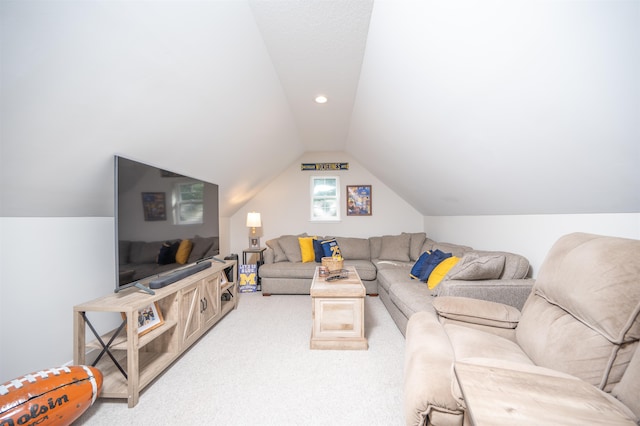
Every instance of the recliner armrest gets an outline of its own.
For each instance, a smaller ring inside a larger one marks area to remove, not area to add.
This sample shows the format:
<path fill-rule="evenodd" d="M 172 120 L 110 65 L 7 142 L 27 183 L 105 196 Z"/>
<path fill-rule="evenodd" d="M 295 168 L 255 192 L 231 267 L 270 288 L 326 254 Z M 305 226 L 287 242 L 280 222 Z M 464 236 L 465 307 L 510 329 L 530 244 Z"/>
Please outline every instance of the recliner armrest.
<path fill-rule="evenodd" d="M 517 326 L 520 318 L 520 311 L 513 307 L 505 304 L 463 297 L 444 296 L 433 298 L 433 306 L 439 316 L 457 321 L 486 326 L 513 329 Z"/>

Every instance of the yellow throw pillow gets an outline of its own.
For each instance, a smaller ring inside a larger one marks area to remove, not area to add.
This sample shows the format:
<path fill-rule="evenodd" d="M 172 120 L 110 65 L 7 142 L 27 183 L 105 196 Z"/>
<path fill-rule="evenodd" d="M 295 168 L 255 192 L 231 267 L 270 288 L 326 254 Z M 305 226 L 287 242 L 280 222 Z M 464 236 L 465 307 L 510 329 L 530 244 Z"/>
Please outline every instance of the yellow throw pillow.
<path fill-rule="evenodd" d="M 435 288 L 442 280 L 451 269 L 460 259 L 459 257 L 453 256 L 443 260 L 437 265 L 429 276 L 427 283 L 429 289 Z"/>
<path fill-rule="evenodd" d="M 314 237 L 298 237 L 300 248 L 302 260 L 303 263 L 310 262 L 315 262 L 315 254 L 313 246 L 313 241 L 318 237 L 312 236 Z"/>
<path fill-rule="evenodd" d="M 190 253 L 194 244 L 189 240 L 182 240 L 178 248 L 176 255 L 176 262 L 180 264 L 186 264 Z"/>

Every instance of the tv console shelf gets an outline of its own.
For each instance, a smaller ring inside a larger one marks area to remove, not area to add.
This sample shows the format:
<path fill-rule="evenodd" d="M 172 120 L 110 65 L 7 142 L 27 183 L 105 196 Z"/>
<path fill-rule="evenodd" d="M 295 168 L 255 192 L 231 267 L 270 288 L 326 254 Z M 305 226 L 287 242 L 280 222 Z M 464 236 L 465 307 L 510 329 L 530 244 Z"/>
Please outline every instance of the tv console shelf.
<path fill-rule="evenodd" d="M 227 260 L 223 263 L 214 262 L 211 267 L 157 290 L 151 295 L 133 287 L 116 293 L 74 306 L 74 363 L 80 365 L 89 363 L 99 369 L 104 377 L 101 398 L 126 398 L 130 409 L 138 403 L 140 392 L 225 315 L 237 307 L 237 261 Z M 89 318 L 88 312 L 120 313 L 124 321 L 119 327 L 101 335 L 97 333 Z M 139 311 L 155 304 L 164 319 L 157 326 L 146 330 L 141 336 L 138 332 Z M 95 340 L 87 341 L 86 334 L 87 327 L 96 336 Z"/>

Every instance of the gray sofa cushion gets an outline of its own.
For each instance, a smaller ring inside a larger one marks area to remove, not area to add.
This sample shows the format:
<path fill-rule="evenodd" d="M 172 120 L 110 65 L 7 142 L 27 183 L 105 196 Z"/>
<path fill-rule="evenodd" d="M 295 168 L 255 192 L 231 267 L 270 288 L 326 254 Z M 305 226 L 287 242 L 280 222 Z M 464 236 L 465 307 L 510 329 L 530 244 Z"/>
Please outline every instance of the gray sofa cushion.
<path fill-rule="evenodd" d="M 377 271 L 374 264 L 371 261 L 367 260 L 358 259 L 354 260 L 344 259 L 344 266 L 354 266 L 356 269 L 361 280 L 366 281 L 371 281 L 376 280 L 377 276 Z"/>
<path fill-rule="evenodd" d="M 386 235 L 382 237 L 379 259 L 384 260 L 410 261 L 410 254 L 409 256 L 411 236 L 408 234 L 403 234 L 399 235 Z"/>
<path fill-rule="evenodd" d="M 389 290 L 389 295 L 391 300 L 402 313 L 409 319 L 414 313 L 424 311 L 435 312 L 432 304 L 433 298 L 433 292 L 429 290 L 426 284 L 415 280 L 411 282 L 401 282 L 392 284 Z"/>
<path fill-rule="evenodd" d="M 408 273 L 409 273 L 409 269 L 401 268 L 382 262 L 376 262 L 378 281 L 378 285 L 384 289 L 388 293 L 390 290 L 390 288 L 393 284 L 410 280 Z"/>
<path fill-rule="evenodd" d="M 299 262 L 295 263 L 289 262 L 278 262 L 274 263 L 261 265 L 259 269 L 259 276 L 262 278 L 306 278 L 311 279 L 315 273 L 315 269 L 318 264 L 309 262 L 305 263 Z"/>
<path fill-rule="evenodd" d="M 410 272 L 415 262 L 405 262 L 382 260 L 373 260 L 374 263 L 378 271 L 385 270 L 393 270 L 400 271 L 402 279 L 410 279 Z"/>
<path fill-rule="evenodd" d="M 410 233 L 405 233 L 401 233 L 410 235 L 410 250 L 409 254 L 410 256 L 410 260 L 414 261 L 418 259 L 422 253 L 422 247 L 426 239 L 426 232 Z"/>
<path fill-rule="evenodd" d="M 342 257 L 346 260 L 368 260 L 371 258 L 369 240 L 364 238 L 356 238 L 336 237 L 335 239 L 339 246 Z"/>

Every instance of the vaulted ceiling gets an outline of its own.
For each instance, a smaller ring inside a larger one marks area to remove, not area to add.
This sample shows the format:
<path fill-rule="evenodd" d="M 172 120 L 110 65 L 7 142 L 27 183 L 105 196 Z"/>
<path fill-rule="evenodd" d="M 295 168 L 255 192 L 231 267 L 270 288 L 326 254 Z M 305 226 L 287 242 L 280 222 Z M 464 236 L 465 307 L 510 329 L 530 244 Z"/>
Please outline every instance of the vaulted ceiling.
<path fill-rule="evenodd" d="M 257 24 L 277 73 L 297 124 L 300 140 L 305 150 L 316 151 L 344 150 L 348 135 L 367 38 L 370 19 L 374 0 L 253 1 L 250 4 Z M 328 104 L 318 104 L 314 100 L 319 94 L 328 97 Z"/>
<path fill-rule="evenodd" d="M 304 150 L 346 150 L 360 160 L 366 167 L 425 215 L 640 212 L 640 2 L 434 1 L 417 2 L 363 1 L 255 1 L 249 3 L 293 112 Z M 322 106 L 311 102 L 316 94 L 326 94 L 330 101 Z"/>
<path fill-rule="evenodd" d="M 116 153 L 220 183 L 222 215 L 229 216 L 307 151 L 345 151 L 424 215 L 451 215 L 640 212 L 640 1 L 600 0 L 585 2 L 522 0 L 376 0 L 257 0 L 102 2 L 4 0 L 0 4 L 2 47 L 2 160 L 2 215 L 109 215 L 111 211 L 111 156 Z M 325 105 L 313 102 L 318 93 L 329 98 Z"/>

